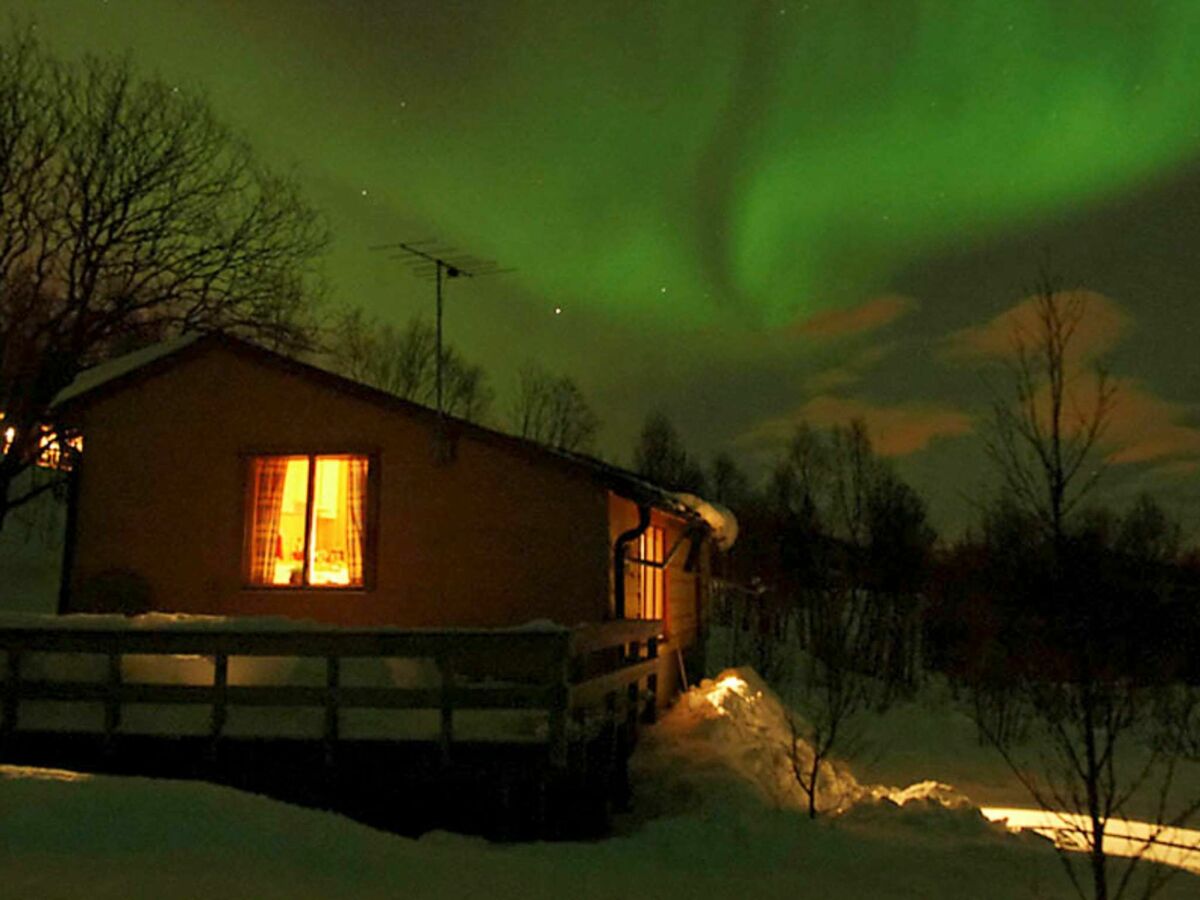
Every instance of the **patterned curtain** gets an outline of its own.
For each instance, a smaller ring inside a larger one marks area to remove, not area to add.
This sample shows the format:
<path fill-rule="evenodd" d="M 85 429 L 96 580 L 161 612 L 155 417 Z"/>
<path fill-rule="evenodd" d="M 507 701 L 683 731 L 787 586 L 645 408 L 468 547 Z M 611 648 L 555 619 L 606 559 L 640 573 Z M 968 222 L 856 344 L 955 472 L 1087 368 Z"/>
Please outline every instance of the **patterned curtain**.
<path fill-rule="evenodd" d="M 366 505 L 367 483 L 369 460 L 365 457 L 351 457 L 347 462 L 347 509 L 346 559 L 350 586 L 363 585 L 363 563 L 365 539 Z"/>
<path fill-rule="evenodd" d="M 254 497 L 251 560 L 251 583 L 268 585 L 273 583 L 284 487 L 288 465 L 288 457 L 259 457 L 253 460 L 253 475 Z"/>

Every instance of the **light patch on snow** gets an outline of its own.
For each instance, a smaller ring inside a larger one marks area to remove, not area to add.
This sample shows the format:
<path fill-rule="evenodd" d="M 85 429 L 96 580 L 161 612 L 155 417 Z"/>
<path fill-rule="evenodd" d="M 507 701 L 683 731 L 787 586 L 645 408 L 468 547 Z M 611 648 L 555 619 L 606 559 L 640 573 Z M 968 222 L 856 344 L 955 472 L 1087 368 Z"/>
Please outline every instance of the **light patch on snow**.
<path fill-rule="evenodd" d="M 1104 848 L 1110 855 L 1128 857 L 1141 855 L 1146 859 L 1182 868 L 1200 875 L 1200 830 L 1174 827 L 1159 828 L 1151 823 L 1121 818 L 1109 818 L 1106 822 Z M 1059 846 L 1078 851 L 1086 850 L 1085 837 L 1091 830 L 1090 820 L 1084 815 L 1024 808 L 983 807 L 981 811 L 989 820 L 1001 823 L 1015 831 L 1030 830 L 1054 840 Z"/>
<path fill-rule="evenodd" d="M 728 714 L 726 705 L 731 695 L 736 695 L 746 702 L 751 703 L 762 697 L 761 693 L 752 693 L 748 683 L 736 673 L 723 676 L 709 687 L 701 689 L 705 698 L 721 716 Z"/>
<path fill-rule="evenodd" d="M 86 781 L 92 778 L 90 774 L 61 769 L 30 767 L 32 766 L 0 765 L 0 779 L 23 779 L 73 782 Z"/>
<path fill-rule="evenodd" d="M 972 806 L 970 799 L 950 785 L 938 781 L 928 780 L 909 785 L 909 787 L 884 789 L 884 793 L 880 795 L 899 806 L 903 806 L 911 802 L 918 801 L 934 802 L 951 809 L 967 808 Z"/>
<path fill-rule="evenodd" d="M 720 550 L 724 551 L 730 549 L 736 541 L 738 534 L 738 522 L 733 512 L 721 505 L 704 499 L 689 493 L 674 493 L 673 498 L 690 511 L 700 516 L 711 529 L 714 541 Z"/>

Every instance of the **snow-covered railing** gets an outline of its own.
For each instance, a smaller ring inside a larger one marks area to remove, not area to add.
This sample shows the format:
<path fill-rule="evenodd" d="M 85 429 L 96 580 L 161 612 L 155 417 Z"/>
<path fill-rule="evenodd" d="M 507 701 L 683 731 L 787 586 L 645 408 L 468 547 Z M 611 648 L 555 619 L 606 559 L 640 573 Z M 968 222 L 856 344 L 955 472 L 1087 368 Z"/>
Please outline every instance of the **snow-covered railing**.
<path fill-rule="evenodd" d="M 572 643 L 573 671 L 570 679 L 569 706 L 578 722 L 597 712 L 607 719 L 623 715 L 633 725 L 639 717 L 654 718 L 659 674 L 665 661 L 657 655 L 663 622 L 655 620 L 624 620 L 580 627 L 575 630 Z M 588 658 L 599 656 L 600 665 L 588 668 Z M 647 689 L 643 692 L 641 686 L 644 682 Z"/>
<path fill-rule="evenodd" d="M 231 737 L 273 737 L 271 711 L 290 710 L 294 719 L 309 713 L 308 725 L 294 735 L 323 741 L 329 756 L 342 739 L 436 740 L 446 760 L 458 735 L 457 719 L 476 712 L 499 715 L 499 740 L 546 742 L 552 764 L 565 764 L 572 727 L 598 709 L 610 717 L 652 715 L 661 622 L 609 622 L 569 629 L 556 626 L 469 630 L 323 629 L 311 628 L 238 630 L 236 620 L 225 620 L 220 628 L 0 627 L 4 666 L 0 674 L 0 741 L 19 732 L 43 730 L 96 733 L 109 743 L 130 731 L 207 736 L 213 747 Z M 48 708 L 65 712 L 50 723 L 30 721 L 35 712 L 45 717 Z"/>

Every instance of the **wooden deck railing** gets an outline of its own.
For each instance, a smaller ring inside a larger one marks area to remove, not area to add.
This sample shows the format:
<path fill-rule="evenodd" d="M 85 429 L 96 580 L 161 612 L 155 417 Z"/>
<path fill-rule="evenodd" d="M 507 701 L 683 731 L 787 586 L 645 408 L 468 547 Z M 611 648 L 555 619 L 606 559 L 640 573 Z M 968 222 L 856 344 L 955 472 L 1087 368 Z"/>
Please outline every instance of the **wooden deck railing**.
<path fill-rule="evenodd" d="M 545 739 L 552 764 L 565 765 L 569 745 L 589 719 L 623 717 L 631 723 L 654 712 L 654 697 L 660 662 L 656 653 L 661 621 L 619 621 L 566 629 L 433 631 L 302 629 L 284 631 L 78 628 L 72 627 L 0 628 L 0 650 L 5 656 L 0 693 L 0 740 L 23 731 L 21 711 L 34 702 L 102 704 L 103 728 L 93 729 L 110 742 L 123 734 L 122 724 L 131 705 L 208 707 L 207 735 L 214 749 L 226 738 L 230 710 L 241 708 L 289 707 L 323 710 L 321 737 L 329 759 L 342 737 L 342 723 L 347 711 L 433 710 L 441 714 L 437 740 L 444 760 L 450 760 L 457 713 L 476 710 L 513 710 L 546 713 Z M 312 661 L 323 667 L 323 684 L 230 683 L 230 660 L 244 657 Z M 434 660 L 438 676 L 435 684 L 351 684 L 343 671 L 355 659 Z M 211 676 L 200 683 L 171 683 L 129 675 L 134 657 L 168 663 L 181 657 L 211 660 Z M 104 659 L 102 678 L 62 678 L 36 674 L 30 669 L 46 667 L 48 653 L 58 660 Z"/>

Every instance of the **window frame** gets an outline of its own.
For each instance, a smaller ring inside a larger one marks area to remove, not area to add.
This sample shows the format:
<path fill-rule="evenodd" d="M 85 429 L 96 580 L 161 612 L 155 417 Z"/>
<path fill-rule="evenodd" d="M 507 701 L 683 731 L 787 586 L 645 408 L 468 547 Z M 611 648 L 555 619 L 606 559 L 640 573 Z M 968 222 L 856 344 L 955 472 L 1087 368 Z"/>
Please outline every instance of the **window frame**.
<path fill-rule="evenodd" d="M 668 574 L 668 567 L 666 559 L 668 530 L 666 526 L 650 524 L 639 537 L 638 552 L 639 567 L 638 598 L 637 619 L 647 621 L 661 621 L 665 624 L 667 620 Z M 647 615 L 646 588 L 649 583 L 658 589 L 658 598 L 661 614 L 656 617 Z M 662 559 L 648 559 L 643 553 L 643 547 L 647 544 L 646 538 L 652 535 L 657 539 L 659 546 L 652 551 Z"/>
<path fill-rule="evenodd" d="M 266 592 L 369 593 L 375 590 L 379 509 L 379 452 L 374 449 L 337 448 L 252 450 L 240 452 L 242 501 L 241 579 L 243 591 Z M 362 569 L 362 583 L 358 585 L 307 584 L 311 535 L 311 518 L 315 501 L 313 494 L 317 459 L 322 457 L 358 457 L 367 459 L 367 475 Z M 252 580 L 253 541 L 254 537 L 253 518 L 255 506 L 253 494 L 253 467 L 255 460 L 264 457 L 306 457 L 308 462 L 303 568 L 305 584 L 263 584 Z"/>

